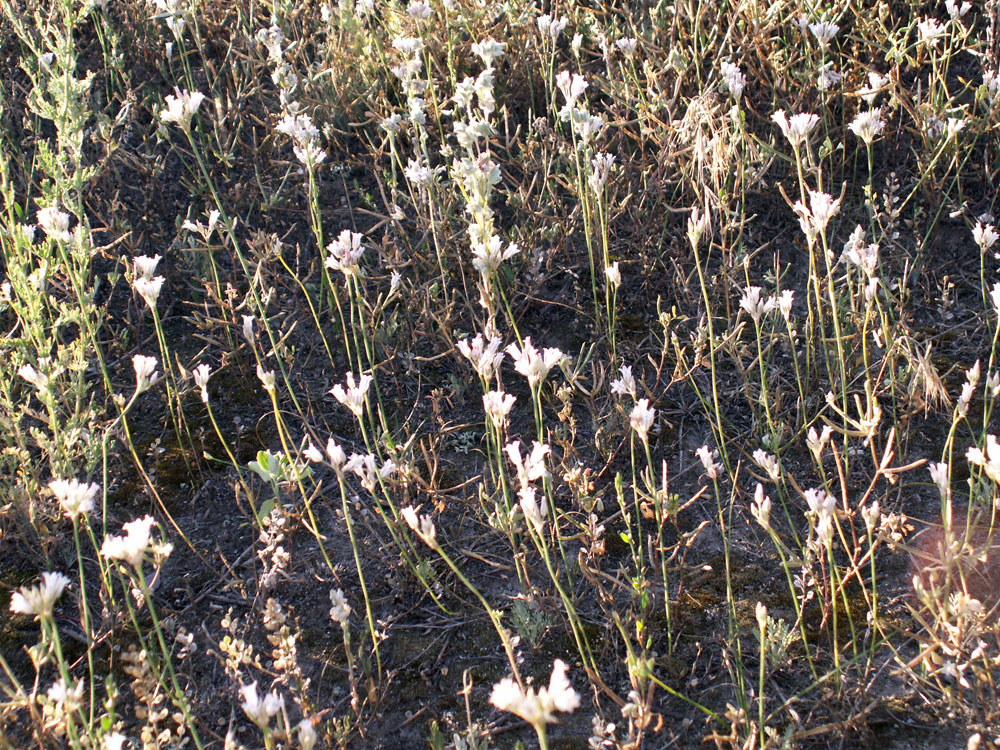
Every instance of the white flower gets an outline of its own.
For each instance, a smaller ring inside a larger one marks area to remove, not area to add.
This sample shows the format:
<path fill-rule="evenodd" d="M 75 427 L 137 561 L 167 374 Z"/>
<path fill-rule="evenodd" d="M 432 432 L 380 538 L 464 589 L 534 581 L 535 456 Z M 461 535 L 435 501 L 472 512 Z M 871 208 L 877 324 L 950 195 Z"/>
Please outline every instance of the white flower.
<path fill-rule="evenodd" d="M 253 344 L 255 339 L 254 330 L 254 316 L 244 314 L 242 317 L 242 322 L 241 331 L 244 338 L 248 343 Z"/>
<path fill-rule="evenodd" d="M 785 289 L 777 298 L 777 304 L 780 311 L 786 322 L 789 321 L 794 299 L 794 291 Z"/>
<path fill-rule="evenodd" d="M 612 264 L 605 268 L 605 274 L 608 283 L 611 289 L 616 291 L 621 286 L 621 276 L 619 268 L 619 262 L 615 260 Z"/>
<path fill-rule="evenodd" d="M 343 624 L 347 622 L 352 610 L 346 599 L 344 592 L 339 589 L 335 590 L 331 590 L 329 594 L 332 606 L 329 613 L 332 620 L 338 623 Z"/>
<path fill-rule="evenodd" d="M 564 15 L 558 19 L 554 19 L 551 15 L 545 14 L 538 17 L 536 21 L 539 30 L 543 37 L 547 37 L 553 42 L 555 42 L 568 25 L 568 19 Z"/>
<path fill-rule="evenodd" d="M 835 86 L 842 80 L 842 74 L 835 70 L 833 61 L 827 60 L 822 66 L 817 76 L 817 86 L 820 91 L 826 91 Z"/>
<path fill-rule="evenodd" d="M 611 382 L 611 390 L 613 394 L 623 396 L 628 394 L 635 398 L 637 393 L 637 389 L 636 382 L 633 376 L 631 366 L 622 365 L 620 368 L 620 378 Z"/>
<path fill-rule="evenodd" d="M 56 479 L 50 482 L 48 486 L 60 504 L 62 510 L 67 517 L 75 521 L 82 515 L 86 515 L 92 511 L 95 499 L 100 490 L 100 485 L 93 483 L 82 483 L 75 479 L 70 480 Z"/>
<path fill-rule="evenodd" d="M 276 373 L 272 370 L 265 371 L 259 363 L 256 369 L 256 373 L 258 378 L 266 392 L 273 393 L 275 389 L 276 379 Z"/>
<path fill-rule="evenodd" d="M 765 529 L 769 529 L 769 518 L 771 510 L 771 501 L 769 497 L 764 494 L 763 486 L 758 482 L 755 490 L 754 501 L 751 505 L 751 513 L 760 526 Z"/>
<path fill-rule="evenodd" d="M 634 56 L 637 48 L 637 39 L 629 37 L 624 37 L 616 40 L 616 46 L 626 57 L 630 58 Z"/>
<path fill-rule="evenodd" d="M 824 490 L 818 489 L 805 490 L 804 496 L 810 512 L 820 518 L 824 516 L 828 516 L 833 513 L 836 507 L 836 499 L 830 494 Z"/>
<path fill-rule="evenodd" d="M 360 262 L 365 250 L 362 244 L 363 235 L 344 229 L 337 238 L 326 247 L 329 254 L 324 265 L 331 269 L 342 272 L 346 278 L 358 274 Z"/>
<path fill-rule="evenodd" d="M 158 363 L 155 357 L 147 356 L 138 354 L 133 356 L 132 360 L 134 369 L 136 374 L 136 393 L 141 393 L 147 390 L 159 380 L 159 374 L 156 369 Z"/>
<path fill-rule="evenodd" d="M 150 308 L 155 310 L 157 300 L 163 284 L 165 280 L 163 276 L 158 276 L 151 278 L 147 278 L 143 276 L 139 276 L 133 280 L 133 288 L 143 299 Z"/>
<path fill-rule="evenodd" d="M 127 737 L 121 733 L 115 732 L 104 737 L 104 743 L 103 750 L 123 750 L 127 741 Z"/>
<path fill-rule="evenodd" d="M 185 132 L 189 131 L 192 118 L 206 96 L 199 92 L 192 92 L 175 88 L 175 95 L 169 95 L 165 98 L 166 106 L 160 113 L 160 118 L 163 123 L 176 123 Z"/>
<path fill-rule="evenodd" d="M 412 506 L 408 506 L 403 508 L 400 512 L 408 526 L 432 549 L 437 548 L 436 535 L 436 530 L 432 520 L 429 515 L 417 516 L 417 509 Z"/>
<path fill-rule="evenodd" d="M 550 453 L 550 446 L 534 441 L 531 453 L 522 458 L 520 450 L 520 440 L 515 440 L 503 447 L 511 462 L 515 466 L 521 487 L 528 487 L 530 483 L 538 479 L 549 476 L 544 460 L 545 456 Z"/>
<path fill-rule="evenodd" d="M 486 280 L 497 272 L 502 262 L 518 254 L 521 248 L 515 243 L 510 243 L 506 250 L 502 250 L 502 240 L 494 234 L 485 242 L 474 242 L 471 246 L 473 257 L 473 266 Z"/>
<path fill-rule="evenodd" d="M 555 711 L 571 712 L 580 706 L 580 697 L 572 687 L 567 676 L 567 666 L 561 659 L 555 659 L 548 687 L 542 687 L 536 695 L 534 688 L 530 687 L 524 692 L 512 678 L 505 678 L 494 685 L 489 701 L 499 709 L 515 714 L 540 731 L 546 724 L 555 721 Z"/>
<path fill-rule="evenodd" d="M 986 437 L 986 449 L 985 453 L 980 449 L 974 446 L 968 449 L 966 456 L 969 463 L 982 467 L 988 477 L 997 483 L 1000 483 L 1000 444 L 995 436 L 989 433 Z"/>
<path fill-rule="evenodd" d="M 411 17 L 418 20 L 424 20 L 431 16 L 433 11 L 430 4 L 421 0 L 416 0 L 407 7 L 406 13 Z"/>
<path fill-rule="evenodd" d="M 533 390 L 546 377 L 550 370 L 564 358 L 564 354 L 557 348 L 546 348 L 540 353 L 533 345 L 530 336 L 525 338 L 523 350 L 513 343 L 507 347 L 506 351 L 514 361 L 515 370 L 527 378 L 530 386 Z"/>
<path fill-rule="evenodd" d="M 346 377 L 346 388 L 339 383 L 332 387 L 329 392 L 342 404 L 348 408 L 358 419 L 362 419 L 366 394 L 373 380 L 370 374 L 361 374 L 356 384 L 353 372 L 347 372 Z"/>
<path fill-rule="evenodd" d="M 606 184 L 609 173 L 616 159 L 614 155 L 603 153 L 599 153 L 591 160 L 592 170 L 591 174 L 588 178 L 588 183 L 594 193 L 600 196 Z"/>
<path fill-rule="evenodd" d="M 256 35 L 257 40 L 267 48 L 269 59 L 276 62 L 281 62 L 283 55 L 282 46 L 285 40 L 284 35 L 280 27 L 274 25 L 266 29 L 260 29 Z"/>
<path fill-rule="evenodd" d="M 102 556 L 108 559 L 120 560 L 126 562 L 138 570 L 141 566 L 145 552 L 155 552 L 164 556 L 168 555 L 171 549 L 170 545 L 153 545 L 150 540 L 151 530 L 156 521 L 148 515 L 142 518 L 123 524 L 122 529 L 126 534 L 119 536 L 106 536 L 100 551 Z"/>
<path fill-rule="evenodd" d="M 487 346 L 482 334 L 478 334 L 472 340 L 464 339 L 458 342 L 457 347 L 462 354 L 470 361 L 482 380 L 488 382 L 492 379 L 502 360 L 504 355 L 500 350 L 502 340 L 498 337 L 493 337 Z"/>
<path fill-rule="evenodd" d="M 830 219 L 840 211 L 841 198 L 834 199 L 829 194 L 819 191 L 808 190 L 810 204 L 807 209 L 800 200 L 794 204 L 793 209 L 799 217 L 800 226 L 807 239 L 811 244 L 822 233 L 826 230 Z"/>
<path fill-rule="evenodd" d="M 766 605 L 758 601 L 755 608 L 755 617 L 757 621 L 759 630 L 763 633 L 766 629 L 768 616 L 768 611 Z"/>
<path fill-rule="evenodd" d="M 984 224 L 980 221 L 975 226 L 973 230 L 974 240 L 983 253 L 987 252 L 997 241 L 1000 237 L 992 224 Z"/>
<path fill-rule="evenodd" d="M 826 49 L 835 35 L 839 32 L 840 28 L 837 24 L 827 21 L 822 21 L 809 24 L 810 30 L 816 38 L 821 48 Z"/>
<path fill-rule="evenodd" d="M 972 6 L 970 2 L 961 2 L 960 4 L 954 0 L 946 0 L 945 5 L 947 11 L 952 20 L 958 20 L 968 13 Z"/>
<path fill-rule="evenodd" d="M 256 680 L 249 685 L 241 687 L 240 692 L 243 698 L 241 706 L 249 718 L 262 730 L 268 730 L 271 718 L 284 706 L 283 698 L 274 692 L 269 692 L 262 700 L 258 693 Z"/>
<path fill-rule="evenodd" d="M 500 57 L 505 54 L 506 44 L 498 42 L 491 38 L 482 42 L 476 43 L 472 45 L 472 52 L 481 58 L 487 67 L 492 67 L 493 60 Z"/>
<path fill-rule="evenodd" d="M 748 313 L 754 321 L 755 325 L 759 325 L 760 321 L 763 316 L 777 308 L 778 304 L 776 300 L 772 297 L 765 300 L 761 297 L 761 287 L 757 286 L 748 286 L 740 300 L 740 307 Z"/>
<path fill-rule="evenodd" d="M 875 98 L 890 81 L 887 76 L 883 76 L 876 71 L 869 71 L 868 76 L 868 83 L 861 87 L 858 92 L 864 101 L 870 106 L 874 103 Z"/>
<path fill-rule="evenodd" d="M 687 224 L 687 237 L 689 242 L 694 250 L 698 249 L 702 237 L 710 228 L 710 215 L 707 213 L 702 213 L 696 205 L 690 212 Z"/>
<path fill-rule="evenodd" d="M 768 475 L 771 480 L 776 483 L 779 479 L 780 469 L 777 457 L 768 453 L 761 449 L 756 449 L 753 453 L 753 459 Z"/>
<path fill-rule="evenodd" d="M 885 123 L 881 116 L 881 108 L 875 108 L 867 112 L 859 112 L 849 126 L 853 133 L 867 144 L 870 145 L 878 135 L 882 133 Z"/>
<path fill-rule="evenodd" d="M 159 254 L 152 257 L 144 256 L 138 256 L 133 259 L 134 274 L 138 278 L 140 277 L 149 280 L 153 279 L 157 265 L 162 258 Z"/>
<path fill-rule="evenodd" d="M 577 101 L 589 85 L 581 75 L 569 72 L 565 70 L 556 75 L 556 84 L 566 101 L 565 109 L 561 111 L 568 113 L 574 108 Z"/>
<path fill-rule="evenodd" d="M 870 534 L 878 527 L 881 519 L 881 508 L 877 499 L 868 505 L 862 506 L 861 511 L 862 517 L 865 523 L 867 532 Z"/>
<path fill-rule="evenodd" d="M 207 404 L 209 397 L 207 386 L 211 371 L 211 367 L 207 364 L 202 364 L 194 368 L 193 375 L 196 385 L 200 390 L 200 394 L 202 402 Z"/>
<path fill-rule="evenodd" d="M 422 39 L 417 37 L 395 37 L 391 45 L 404 56 L 411 57 L 419 55 L 423 50 L 425 45 Z"/>
<path fill-rule="evenodd" d="M 56 206 L 49 206 L 38 210 L 36 217 L 38 224 L 45 232 L 51 238 L 62 241 L 69 241 L 70 237 L 69 226 L 70 217 L 67 213 L 63 212 Z"/>
<path fill-rule="evenodd" d="M 312 719 L 304 718 L 298 723 L 298 738 L 300 747 L 304 750 L 313 750 L 318 739 L 317 733 L 312 723 Z"/>
<path fill-rule="evenodd" d="M 332 437 L 328 439 L 326 450 L 326 455 L 339 480 L 343 479 L 345 467 L 347 460 L 346 454 L 342 447 Z"/>
<path fill-rule="evenodd" d="M 928 17 L 918 22 L 918 32 L 920 43 L 932 47 L 936 47 L 941 37 L 945 34 L 946 30 L 934 17 Z"/>
<path fill-rule="evenodd" d="M 798 150 L 818 123 L 820 118 L 816 114 L 801 113 L 792 116 L 790 121 L 783 110 L 779 110 L 772 115 L 772 119 L 779 127 L 786 138 L 794 149 Z"/>
<path fill-rule="evenodd" d="M 43 572 L 41 584 L 30 587 L 22 587 L 11 596 L 10 605 L 11 612 L 38 616 L 44 618 L 51 618 L 54 605 L 70 582 L 69 578 L 59 572 Z"/>
<path fill-rule="evenodd" d="M 996 282 L 993 287 L 990 294 L 992 302 L 993 302 L 995 311 L 1000 315 L 1000 282 Z"/>
<path fill-rule="evenodd" d="M 358 476 L 363 487 L 370 493 L 374 494 L 377 485 L 389 476 L 396 469 L 396 465 L 391 459 L 387 460 L 380 469 L 376 472 L 375 456 L 371 454 L 353 454 L 344 466 L 344 470 L 353 472 Z"/>
<path fill-rule="evenodd" d="M 82 680 L 70 681 L 70 686 L 68 686 L 63 678 L 59 678 L 46 692 L 46 696 L 49 700 L 58 705 L 67 713 L 72 713 L 76 711 L 81 707 L 84 687 Z"/>
<path fill-rule="evenodd" d="M 491 420 L 495 427 L 502 429 L 506 426 L 508 417 L 512 407 L 516 400 L 515 396 L 506 393 L 502 391 L 490 391 L 483 395 L 484 410 Z"/>
<path fill-rule="evenodd" d="M 725 86 L 736 101 L 740 101 L 747 80 L 745 75 L 736 64 L 729 61 L 723 61 L 720 67 Z"/>
<path fill-rule="evenodd" d="M 714 457 L 713 452 L 709 449 L 707 445 L 703 445 L 701 448 L 697 449 L 696 454 L 702 464 L 709 479 L 713 480 L 718 479 L 722 466 L 714 461 Z"/>
<path fill-rule="evenodd" d="M 637 401 L 630 415 L 630 425 L 636 432 L 640 439 L 644 444 L 648 443 L 648 434 L 655 417 L 655 409 L 649 406 L 649 399 L 643 398 Z"/>
<path fill-rule="evenodd" d="M 811 426 L 808 431 L 806 440 L 807 446 L 813 455 L 816 461 L 819 462 L 821 454 L 832 435 L 833 430 L 830 425 L 824 425 L 821 435 L 818 435 L 815 428 Z"/>
<path fill-rule="evenodd" d="M 543 495 L 539 504 L 536 491 L 533 487 L 527 486 L 523 486 L 518 490 L 519 504 L 525 516 L 532 525 L 536 534 L 542 535 L 547 514 L 547 501 L 545 496 Z"/>

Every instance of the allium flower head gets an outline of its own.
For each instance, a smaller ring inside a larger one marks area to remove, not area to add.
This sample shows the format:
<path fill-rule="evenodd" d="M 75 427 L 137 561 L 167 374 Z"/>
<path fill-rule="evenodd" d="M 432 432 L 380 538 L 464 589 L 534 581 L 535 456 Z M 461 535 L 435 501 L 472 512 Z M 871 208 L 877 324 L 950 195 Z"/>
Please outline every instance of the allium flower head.
<path fill-rule="evenodd" d="M 524 488 L 529 486 L 531 482 L 549 476 L 544 460 L 545 456 L 550 453 L 550 447 L 537 441 L 533 442 L 532 452 L 522 458 L 520 447 L 520 440 L 515 440 L 505 446 L 504 450 L 507 454 L 511 462 L 515 466 L 521 487 Z"/>
<path fill-rule="evenodd" d="M 202 364 L 194 368 L 193 375 L 196 385 L 200 390 L 200 396 L 203 403 L 208 403 L 209 397 L 207 386 L 211 371 L 210 365 L 206 364 Z"/>
<path fill-rule="evenodd" d="M 59 572 L 43 572 L 41 584 L 30 587 L 21 587 L 19 591 L 13 593 L 10 602 L 10 610 L 16 613 L 26 614 L 44 618 L 51 618 L 54 605 L 70 582 L 69 578 Z"/>
<path fill-rule="evenodd" d="M 163 276 L 158 276 L 151 278 L 147 278 L 143 276 L 139 276 L 133 280 L 133 287 L 151 309 L 155 309 L 158 297 L 165 280 Z"/>
<path fill-rule="evenodd" d="M 133 266 L 135 277 L 150 280 L 154 277 L 157 266 L 162 257 L 159 254 L 152 257 L 142 255 L 133 258 Z"/>
<path fill-rule="evenodd" d="M 605 268 L 605 275 L 610 288 L 615 291 L 621 286 L 621 275 L 619 267 L 619 262 L 615 261 L 610 265 Z"/>
<path fill-rule="evenodd" d="M 655 418 L 655 409 L 649 406 L 649 401 L 646 397 L 637 401 L 630 415 L 630 425 L 644 444 L 648 444 L 648 434 Z"/>
<path fill-rule="evenodd" d="M 804 496 L 810 512 L 818 517 L 830 516 L 836 508 L 836 500 L 834 496 L 824 490 L 818 489 L 810 489 L 805 491 Z"/>
<path fill-rule="evenodd" d="M 725 87 L 728 90 L 735 101 L 739 102 L 742 96 L 747 80 L 745 75 L 737 65 L 729 61 L 723 61 L 720 67 Z"/>
<path fill-rule="evenodd" d="M 859 138 L 867 144 L 870 145 L 874 140 L 884 129 L 885 123 L 881 116 L 881 108 L 875 108 L 867 112 L 860 112 L 854 119 L 849 126 L 852 132 Z"/>
<path fill-rule="evenodd" d="M 262 730 L 268 730 L 271 720 L 284 705 L 283 698 L 273 691 L 266 694 L 263 698 L 258 694 L 256 681 L 248 685 L 241 687 L 240 691 L 242 698 L 241 706 L 249 718 Z"/>
<path fill-rule="evenodd" d="M 722 466 L 715 462 L 713 452 L 709 449 L 707 445 L 703 445 L 701 448 L 697 449 L 696 454 L 702 464 L 709 479 L 714 480 L 719 477 Z"/>
<path fill-rule="evenodd" d="M 92 511 L 95 499 L 100 490 L 100 485 L 93 483 L 83 483 L 75 479 L 68 480 L 62 479 L 55 479 L 49 483 L 49 487 L 60 504 L 61 509 L 68 518 L 75 521 L 82 515 L 86 515 Z"/>
<path fill-rule="evenodd" d="M 416 0 L 407 7 L 406 13 L 411 17 L 418 20 L 425 20 L 434 12 L 430 4 L 421 0 Z"/>
<path fill-rule="evenodd" d="M 175 88 L 175 95 L 167 95 L 165 101 L 167 106 L 160 112 L 160 118 L 162 122 L 167 124 L 174 123 L 187 133 L 190 129 L 191 120 L 205 98 L 200 92 L 192 92 Z"/>
<path fill-rule="evenodd" d="M 542 730 L 545 724 L 555 722 L 555 712 L 571 712 L 580 706 L 580 697 L 573 688 L 567 676 L 567 666 L 561 659 L 555 659 L 549 685 L 540 689 L 537 694 L 531 686 L 524 692 L 512 678 L 505 678 L 494 685 L 489 702 L 501 710 L 513 713 L 532 725 L 537 730 Z"/>
<path fill-rule="evenodd" d="M 946 30 L 934 17 L 927 17 L 918 22 L 918 34 L 920 43 L 932 47 L 936 47 L 941 37 L 945 34 Z"/>
<path fill-rule="evenodd" d="M 984 451 L 974 446 L 968 449 L 966 456 L 969 463 L 981 467 L 989 478 L 1000 485 L 1000 445 L 995 435 L 989 434 L 986 437 L 986 450 Z"/>
<path fill-rule="evenodd" d="M 836 35 L 841 28 L 836 24 L 825 20 L 818 22 L 809 24 L 809 28 L 817 40 L 818 43 L 822 49 L 826 49 L 829 45 L 829 43 Z"/>
<path fill-rule="evenodd" d="M 760 526 L 765 529 L 769 529 L 769 520 L 771 509 L 771 501 L 769 497 L 764 494 L 763 486 L 758 481 L 755 491 L 754 500 L 751 506 L 751 513 Z"/>
<path fill-rule="evenodd" d="M 348 372 L 345 377 L 346 383 L 346 388 L 339 383 L 333 386 L 329 392 L 342 404 L 348 408 L 359 420 L 363 414 L 366 394 L 372 382 L 372 376 L 368 374 L 362 374 L 356 383 L 353 372 Z"/>
<path fill-rule="evenodd" d="M 870 106 L 874 103 L 876 97 L 881 91 L 890 81 L 888 77 L 882 75 L 876 71 L 869 71 L 867 78 L 868 82 L 859 89 L 858 93 L 866 103 Z"/>
<path fill-rule="evenodd" d="M 637 49 L 638 43 L 636 38 L 628 37 L 624 37 L 616 40 L 615 46 L 627 57 L 629 58 L 633 57 Z"/>
<path fill-rule="evenodd" d="M 982 253 L 988 252 L 1000 237 L 992 224 L 984 224 L 980 221 L 975 226 L 973 230 L 973 236 Z"/>
<path fill-rule="evenodd" d="M 763 299 L 761 293 L 761 287 L 757 286 L 748 286 L 740 300 L 740 307 L 750 315 L 755 324 L 759 324 L 762 317 L 777 308 L 778 304 L 774 297 Z"/>
<path fill-rule="evenodd" d="M 525 338 L 523 349 L 512 343 L 505 349 L 514 361 L 515 370 L 528 379 L 529 385 L 532 389 L 545 379 L 550 370 L 564 358 L 563 352 L 557 348 L 545 348 L 543 352 L 539 352 L 533 345 L 530 336 Z"/>
<path fill-rule="evenodd" d="M 613 394 L 623 396 L 627 394 L 635 398 L 637 394 L 637 389 L 636 382 L 633 375 L 631 366 L 622 365 L 620 368 L 620 377 L 611 382 L 611 390 Z"/>
<path fill-rule="evenodd" d="M 159 380 L 159 374 L 156 369 L 158 363 L 155 357 L 138 354 L 133 356 L 133 365 L 136 376 L 136 392 L 141 393 L 147 390 Z"/>
<path fill-rule="evenodd" d="M 492 67 L 493 61 L 505 54 L 506 44 L 498 42 L 492 38 L 487 40 L 473 44 L 472 49 L 473 53 L 480 57 L 487 67 Z"/>
<path fill-rule="evenodd" d="M 471 362 L 481 379 L 487 383 L 491 381 L 504 356 L 500 349 L 502 341 L 499 337 L 492 338 L 487 346 L 482 334 L 477 334 L 472 340 L 464 339 L 458 342 L 457 349 Z"/>
<path fill-rule="evenodd" d="M 556 75 L 556 81 L 557 87 L 563 95 L 566 101 L 564 111 L 568 113 L 575 107 L 577 101 L 589 85 L 581 75 L 565 70 Z"/>
<path fill-rule="evenodd" d="M 802 113 L 794 115 L 789 120 L 783 110 L 779 110 L 772 115 L 772 119 L 779 127 L 786 138 L 794 149 L 798 150 L 818 123 L 820 118 L 816 114 Z"/>
<path fill-rule="evenodd" d="M 62 211 L 56 206 L 48 206 L 38 210 L 36 217 L 38 224 L 48 236 L 54 239 L 66 242 L 71 238 L 69 230 L 69 224 L 70 218 L 68 214 Z"/>
<path fill-rule="evenodd" d="M 330 269 L 342 272 L 345 278 L 359 274 L 360 262 L 366 248 L 362 245 L 363 235 L 344 229 L 337 238 L 327 246 L 328 255 L 325 264 Z"/>
<path fill-rule="evenodd" d="M 508 420 L 508 416 L 517 397 L 499 390 L 494 390 L 488 392 L 483 395 L 483 403 L 485 412 L 495 426 L 499 429 L 505 428 Z"/>
<path fill-rule="evenodd" d="M 137 570 L 141 567 L 144 555 L 148 552 L 152 552 L 156 557 L 166 557 L 172 549 L 171 545 L 156 544 L 151 541 L 151 530 L 156 521 L 148 515 L 142 518 L 123 524 L 122 528 L 124 535 L 105 537 L 100 551 L 102 556 L 108 559 L 120 560 L 129 564 Z"/>
<path fill-rule="evenodd" d="M 510 243 L 506 249 L 502 249 L 502 240 L 494 234 L 485 242 L 474 242 L 471 247 L 473 255 L 473 267 L 487 280 L 496 273 L 503 261 L 516 255 L 521 251 L 517 243 Z"/>
<path fill-rule="evenodd" d="M 347 622 L 352 610 L 346 599 L 344 592 L 339 589 L 330 591 L 330 597 L 331 603 L 330 616 L 333 621 L 342 624 Z"/>
<path fill-rule="evenodd" d="M 427 515 L 418 516 L 417 509 L 412 506 L 403 507 L 400 512 L 404 520 L 407 524 L 421 539 L 426 544 L 433 549 L 437 547 L 436 536 L 436 530 L 432 519 Z"/>

